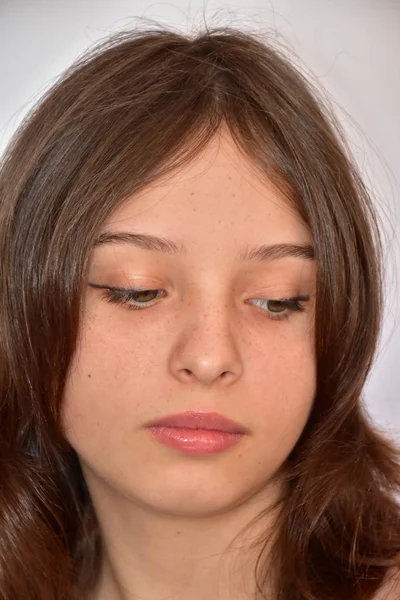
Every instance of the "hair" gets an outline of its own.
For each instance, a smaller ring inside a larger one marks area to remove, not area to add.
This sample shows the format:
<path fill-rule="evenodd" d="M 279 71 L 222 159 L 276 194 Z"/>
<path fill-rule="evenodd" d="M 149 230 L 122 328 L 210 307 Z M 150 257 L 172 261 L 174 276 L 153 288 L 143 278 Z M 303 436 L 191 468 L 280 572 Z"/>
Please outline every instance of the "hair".
<path fill-rule="evenodd" d="M 267 560 L 260 551 L 255 572 L 258 591 L 263 592 L 268 578 L 273 577 L 277 600 L 371 600 L 391 568 L 400 568 L 399 448 L 374 424 L 363 406 L 363 388 L 372 366 L 382 324 L 383 296 L 383 250 L 377 215 L 336 119 L 307 78 L 265 35 L 225 26 L 205 29 L 191 36 L 158 26 L 115 33 L 83 53 L 46 92 L 22 122 L 3 155 L 0 170 L 0 598 L 5 599 L 65 600 L 88 597 L 100 574 L 102 547 L 99 526 L 77 455 L 65 439 L 60 421 L 63 393 L 72 356 L 76 350 L 88 258 L 101 225 L 125 199 L 190 162 L 221 129 L 226 126 L 240 151 L 252 161 L 259 173 L 280 190 L 312 232 L 317 266 L 315 332 L 317 386 L 312 410 L 301 436 L 278 472 L 285 484 L 275 525 L 276 538 Z"/>

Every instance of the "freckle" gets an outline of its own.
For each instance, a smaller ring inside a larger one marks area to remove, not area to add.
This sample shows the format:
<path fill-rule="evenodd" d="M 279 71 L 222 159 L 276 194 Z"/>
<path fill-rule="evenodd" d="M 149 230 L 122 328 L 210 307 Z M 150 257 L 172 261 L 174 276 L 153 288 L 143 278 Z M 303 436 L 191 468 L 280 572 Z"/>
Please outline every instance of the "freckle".
<path fill-rule="evenodd" d="M 178 535 L 181 534 L 181 531 L 176 531 L 176 532 Z"/>
<path fill-rule="evenodd" d="M 193 190 L 190 195 L 192 195 L 192 197 L 195 193 Z"/>
<path fill-rule="evenodd" d="M 91 378 L 91 374 L 89 372 L 88 374 L 88 378 Z"/>

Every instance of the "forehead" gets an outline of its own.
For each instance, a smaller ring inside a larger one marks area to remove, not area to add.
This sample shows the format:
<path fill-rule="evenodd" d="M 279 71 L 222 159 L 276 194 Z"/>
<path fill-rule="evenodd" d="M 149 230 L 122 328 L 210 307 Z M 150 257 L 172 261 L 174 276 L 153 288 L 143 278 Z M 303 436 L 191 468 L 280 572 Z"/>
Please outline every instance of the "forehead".
<path fill-rule="evenodd" d="M 194 160 L 124 201 L 105 223 L 102 231 L 124 232 L 132 230 L 179 240 L 189 249 L 206 243 L 212 246 L 265 243 L 311 243 L 311 233 L 285 197 L 264 177 L 256 169 L 249 158 L 238 149 L 229 134 L 214 139 Z"/>

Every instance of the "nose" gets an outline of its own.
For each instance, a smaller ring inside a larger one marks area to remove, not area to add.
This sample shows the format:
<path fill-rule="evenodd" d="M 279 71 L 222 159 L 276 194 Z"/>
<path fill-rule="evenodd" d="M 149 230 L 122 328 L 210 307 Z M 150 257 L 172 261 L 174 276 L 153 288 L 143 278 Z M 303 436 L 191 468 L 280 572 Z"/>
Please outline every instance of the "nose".
<path fill-rule="evenodd" d="M 199 309 L 189 315 L 183 316 L 180 320 L 180 326 L 176 336 L 170 362 L 170 366 L 173 376 L 184 382 L 195 383 L 208 386 L 212 384 L 231 385 L 240 377 L 243 371 L 243 366 L 238 344 L 238 332 L 235 327 L 235 318 L 230 308 L 225 305 L 224 307 L 203 310 Z"/>

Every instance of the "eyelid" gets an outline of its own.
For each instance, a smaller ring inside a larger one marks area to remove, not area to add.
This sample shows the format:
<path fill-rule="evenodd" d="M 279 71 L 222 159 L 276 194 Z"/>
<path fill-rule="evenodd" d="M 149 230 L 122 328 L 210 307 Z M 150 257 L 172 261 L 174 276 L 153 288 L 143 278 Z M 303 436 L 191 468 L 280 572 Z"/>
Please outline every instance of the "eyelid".
<path fill-rule="evenodd" d="M 125 287 L 113 286 L 102 285 L 93 283 L 89 283 L 88 285 L 95 288 L 100 289 L 107 289 L 118 292 L 125 293 L 131 293 L 147 291 L 157 291 L 159 290 L 166 291 L 161 288 L 145 286 L 138 286 L 126 288 Z M 262 298 L 266 300 L 285 302 L 303 301 L 307 301 L 311 299 L 316 294 L 309 293 L 311 294 L 302 295 L 300 294 L 296 296 L 272 297 Z M 253 294 L 253 299 L 263 299 L 256 294 L 264 295 L 266 293 L 259 291 L 254 293 Z"/>

